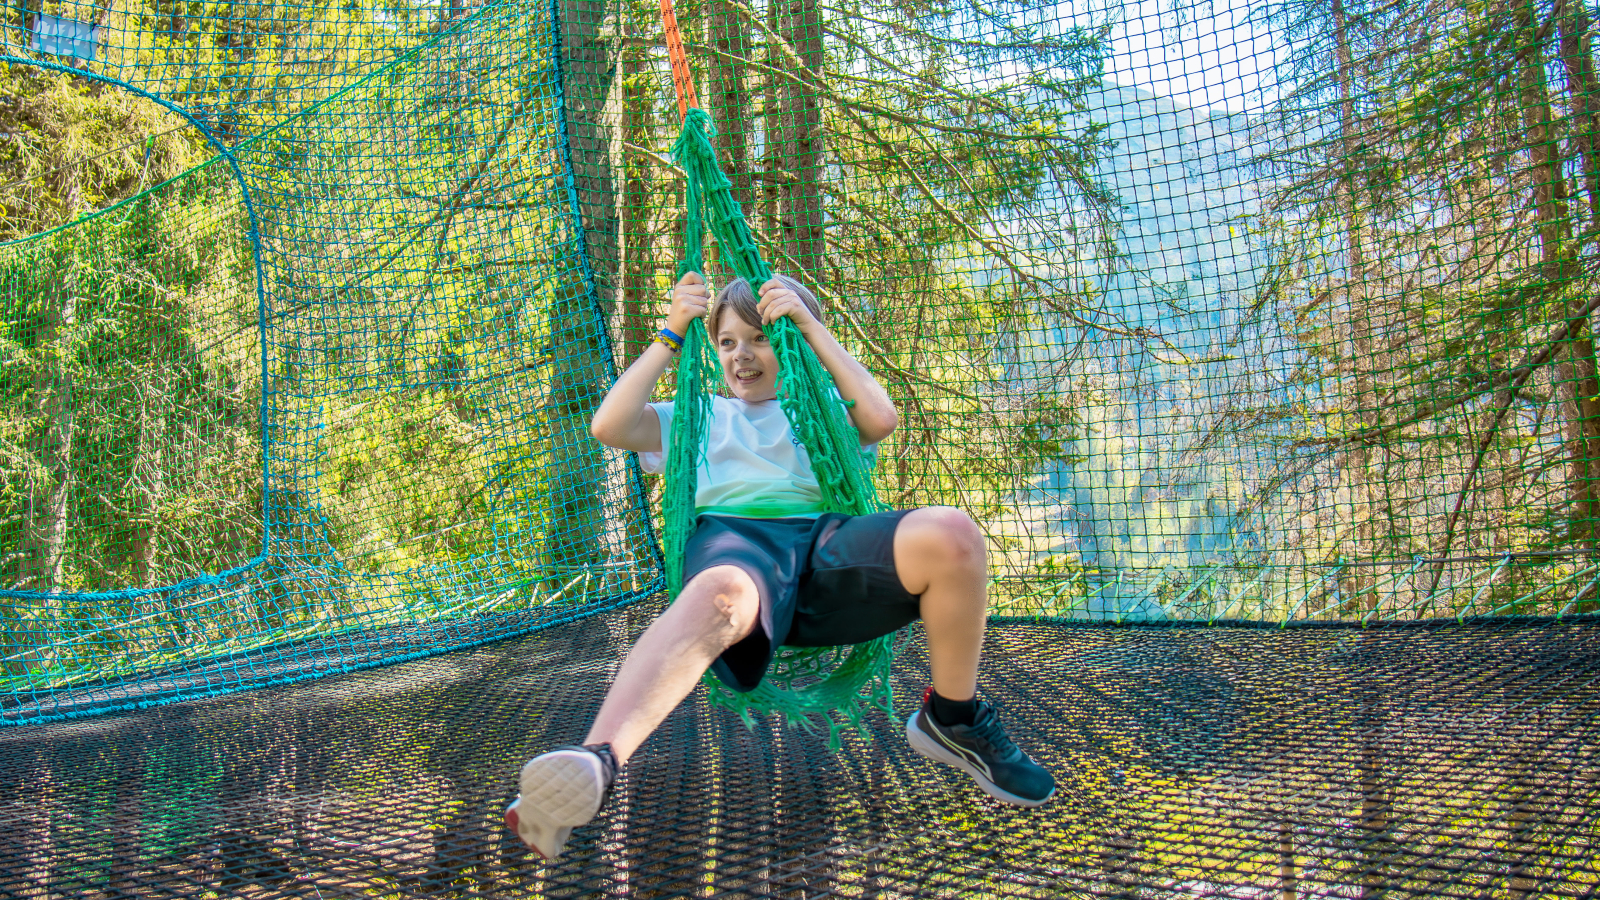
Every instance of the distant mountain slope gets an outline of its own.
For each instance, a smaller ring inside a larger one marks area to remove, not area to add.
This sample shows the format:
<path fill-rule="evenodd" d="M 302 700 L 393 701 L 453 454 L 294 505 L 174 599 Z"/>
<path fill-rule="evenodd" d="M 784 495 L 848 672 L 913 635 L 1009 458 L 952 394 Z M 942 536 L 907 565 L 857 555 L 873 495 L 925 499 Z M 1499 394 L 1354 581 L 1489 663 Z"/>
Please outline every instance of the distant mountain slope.
<path fill-rule="evenodd" d="M 1260 522 L 1242 523 L 1235 518 L 1244 496 L 1276 467 L 1276 453 L 1270 446 L 1207 438 L 1241 409 L 1283 399 L 1272 372 L 1282 370 L 1295 353 L 1271 324 L 1246 321 L 1266 258 L 1250 244 L 1246 219 L 1255 212 L 1251 121 L 1244 115 L 1190 109 L 1144 91 L 1108 83 L 1088 97 L 1088 119 L 1104 125 L 1112 145 L 1098 173 L 1121 201 L 1121 259 L 1105 260 L 1097 276 L 1105 308 L 1126 324 L 1153 330 L 1160 338 L 1144 343 L 1099 339 L 1090 359 L 1075 368 L 1085 433 L 1076 448 L 1085 461 L 1042 474 L 1013 533 L 1013 565 L 1068 560 L 1099 571 L 1088 580 L 1097 590 L 1081 614 L 1162 617 L 1162 610 L 1152 599 L 1155 582 L 1188 580 L 1188 572 L 1237 561 L 1270 542 Z"/>

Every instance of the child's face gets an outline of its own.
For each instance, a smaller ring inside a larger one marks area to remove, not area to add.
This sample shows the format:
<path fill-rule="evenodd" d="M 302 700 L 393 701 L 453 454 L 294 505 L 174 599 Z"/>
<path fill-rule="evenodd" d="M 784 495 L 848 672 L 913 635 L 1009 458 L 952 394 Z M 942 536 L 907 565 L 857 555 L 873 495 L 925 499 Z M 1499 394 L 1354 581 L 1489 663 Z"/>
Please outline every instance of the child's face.
<path fill-rule="evenodd" d="M 756 402 L 775 399 L 778 367 L 775 353 L 764 332 L 758 327 L 750 325 L 730 310 L 719 316 L 715 338 L 717 353 L 722 365 L 725 380 L 736 397 L 747 402 Z"/>

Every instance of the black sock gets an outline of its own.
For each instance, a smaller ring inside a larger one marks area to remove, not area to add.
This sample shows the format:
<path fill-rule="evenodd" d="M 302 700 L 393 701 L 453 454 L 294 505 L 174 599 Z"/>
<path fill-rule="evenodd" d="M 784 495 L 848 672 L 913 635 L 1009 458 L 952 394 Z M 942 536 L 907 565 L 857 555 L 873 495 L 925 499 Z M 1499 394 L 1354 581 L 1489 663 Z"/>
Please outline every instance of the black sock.
<path fill-rule="evenodd" d="M 931 712 L 937 722 L 945 726 L 974 724 L 977 711 L 977 702 L 976 697 L 963 701 L 954 701 L 943 697 L 935 691 L 931 693 Z"/>

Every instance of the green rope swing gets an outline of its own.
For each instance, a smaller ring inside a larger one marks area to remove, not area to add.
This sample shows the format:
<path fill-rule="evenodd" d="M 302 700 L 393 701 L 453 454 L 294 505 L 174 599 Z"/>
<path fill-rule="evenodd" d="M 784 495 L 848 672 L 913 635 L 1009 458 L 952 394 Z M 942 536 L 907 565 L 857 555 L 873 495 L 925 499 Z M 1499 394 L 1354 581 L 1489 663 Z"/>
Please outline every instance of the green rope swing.
<path fill-rule="evenodd" d="M 830 648 L 780 648 L 763 682 L 750 693 L 733 692 L 708 672 L 704 679 L 712 702 L 733 710 L 749 725 L 751 711 L 777 713 L 811 731 L 815 715 L 828 723 L 831 748 L 839 746 L 841 730 L 848 724 L 861 729 L 866 710 L 874 706 L 893 716 L 889 671 L 893 656 L 894 634 L 860 644 Z M 792 321 L 784 317 L 765 329 L 779 363 L 778 401 L 810 459 L 827 511 L 859 515 L 882 511 L 858 437 L 829 375 Z M 682 588 L 684 547 L 694 527 L 697 465 L 704 459 L 713 392 L 722 381 L 719 364 L 701 321 L 690 326 L 680 357 L 663 499 L 663 532 L 671 598 Z M 715 129 L 705 111 L 691 108 L 672 154 L 686 174 L 687 223 L 684 255 L 677 273 L 703 272 L 702 244 L 707 220 L 727 266 L 757 289 L 771 278 L 725 175 L 718 168 L 712 141 Z"/>

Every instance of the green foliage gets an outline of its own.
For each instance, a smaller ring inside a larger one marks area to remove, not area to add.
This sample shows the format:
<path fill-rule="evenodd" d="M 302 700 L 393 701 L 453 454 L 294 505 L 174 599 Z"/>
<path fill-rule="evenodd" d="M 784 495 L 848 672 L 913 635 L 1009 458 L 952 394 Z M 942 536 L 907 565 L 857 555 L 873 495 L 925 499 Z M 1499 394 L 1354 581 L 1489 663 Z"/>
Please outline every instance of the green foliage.
<path fill-rule="evenodd" d="M 552 592 L 601 560 L 595 549 L 598 509 L 592 486 L 605 466 L 586 426 L 601 375 L 592 368 L 599 334 L 591 326 L 566 224 L 531 190 L 559 178 L 537 77 L 527 69 L 531 48 L 512 37 L 513 9 L 481 25 L 480 44 L 443 52 L 458 65 L 445 84 L 421 97 L 412 86 L 439 63 L 401 60 L 365 86 L 263 136 L 253 163 L 274 176 L 263 202 L 290 204 L 305 196 L 322 201 L 275 217 L 262 236 L 269 245 L 325 246 L 303 261 L 290 309 L 338 303 L 347 326 L 306 333 L 273 372 L 284 419 L 318 421 L 319 494 L 333 552 L 353 571 L 430 583 L 467 559 L 491 557 L 499 579 L 535 583 Z M 360 149 L 382 142 L 390 146 L 380 166 L 363 157 Z M 309 380 L 327 388 L 298 398 L 294 386 Z M 375 108 L 399 118 L 374 117 Z"/>
<path fill-rule="evenodd" d="M 1115 10 L 1073 14 L 1022 3 L 749 4 L 718 1 L 682 7 L 702 103 L 719 125 L 714 144 L 761 257 L 816 289 L 835 334 L 890 388 L 902 426 L 881 448 L 872 488 L 891 505 L 957 504 L 988 530 L 997 602 L 1010 611 L 1095 617 L 1347 617 L 1589 609 L 1600 520 L 1600 381 L 1594 353 L 1595 237 L 1600 231 L 1600 101 L 1588 9 L 1468 0 L 1415 8 L 1339 0 L 1258 4 L 1256 20 L 1288 41 L 1275 93 L 1246 112 L 1189 109 L 1104 82 Z M 77 643 L 158 661 L 342 629 L 615 598 L 654 579 L 656 559 L 634 469 L 588 437 L 587 421 L 616 364 L 630 362 L 654 330 L 684 224 L 682 172 L 665 156 L 678 127 L 652 3 L 558 4 L 566 41 L 552 57 L 547 4 L 318 3 L 289 7 L 147 0 L 98 7 L 49 0 L 36 9 L 99 24 L 105 51 L 84 70 L 128 87 L 21 65 L 0 65 L 0 273 L 0 554 L 8 672 L 92 673 Z M 10 53 L 30 54 L 21 14 L 0 31 Z M 725 246 L 706 252 L 713 281 L 741 268 Z M 220 586 L 203 580 L 265 555 L 258 569 Z M 189 111 L 205 133 L 134 92 L 147 91 Z M 162 590 L 193 578 L 195 596 Z"/>
<path fill-rule="evenodd" d="M 13 63 L 0 63 L 0 124 L 8 134 L 0 149 L 0 241 L 15 240 L 60 226 L 82 215 L 180 175 L 209 157 L 203 138 L 181 119 L 153 103 L 109 85 Z"/>
<path fill-rule="evenodd" d="M 586 430 L 601 384 L 599 341 L 565 200 L 547 193 L 564 175 L 549 93 L 518 7 L 479 21 L 481 44 L 439 49 L 454 71 L 447 89 L 419 88 L 440 60 L 404 57 L 344 94 L 372 65 L 431 38 L 451 20 L 439 11 L 345 5 L 278 10 L 266 20 L 194 4 L 118 10 L 109 51 L 91 68 L 178 99 L 213 133 L 212 143 L 155 104 L 101 82 L 17 66 L 5 70 L 16 120 L 5 206 L 11 236 L 78 221 L 0 248 L 0 569 L 6 590 L 46 593 L 0 600 L 0 652 L 7 672 L 53 682 L 98 676 L 337 630 L 575 603 L 615 590 L 601 541 L 600 496 L 608 464 Z M 378 168 L 364 148 L 388 144 L 395 152 Z M 219 141 L 234 153 L 192 170 Z M 124 27 L 148 43 L 115 44 Z M 316 248 L 289 264 L 284 247 Z M 254 572 L 214 578 L 257 561 Z M 267 255 L 258 273 L 254 237 Z M 205 588 L 172 590 L 198 578 Z"/>
<path fill-rule="evenodd" d="M 1081 270 L 1099 259 L 1115 255 L 1116 200 L 1101 181 L 1099 167 L 1108 149 L 1101 126 L 1085 120 L 1084 96 L 1100 86 L 1108 23 L 1050 21 L 1021 4 L 861 4 L 816 9 L 814 24 L 792 17 L 792 9 L 734 3 L 679 6 L 701 103 L 718 125 L 717 150 L 760 252 L 773 268 L 802 278 L 822 299 L 831 331 L 888 387 L 900 413 L 900 427 L 880 448 L 875 488 L 893 506 L 952 504 L 969 510 L 988 530 L 999 563 L 1011 574 L 1037 549 L 1018 538 L 1012 519 L 1033 494 L 1040 471 L 1073 466 L 1082 458 L 1083 386 L 1061 359 L 1074 339 L 1128 329 Z M 621 47 L 627 179 L 614 327 L 625 366 L 653 328 L 662 291 L 645 273 L 669 271 L 680 225 L 682 181 L 662 152 L 678 134 L 664 57 Z M 659 29 L 654 3 L 623 4 L 618 33 L 637 34 Z M 713 283 L 735 266 L 709 252 Z"/>
<path fill-rule="evenodd" d="M 1342 553 L 1364 560 L 1558 551 L 1592 545 L 1594 521 L 1595 354 L 1587 302 L 1596 289 L 1590 255 L 1600 160 L 1588 148 L 1596 86 L 1577 57 L 1592 57 L 1584 13 L 1465 1 L 1426 11 L 1388 7 L 1342 19 L 1321 75 L 1279 107 L 1274 122 L 1284 136 L 1260 227 L 1277 254 L 1278 277 L 1264 300 L 1291 321 L 1304 355 L 1299 380 L 1311 387 L 1303 423 L 1291 444 L 1298 456 L 1283 485 L 1332 482 L 1344 502 L 1311 512 L 1281 539 L 1305 560 L 1329 562 Z M 1403 593 L 1417 603 L 1452 585 L 1460 602 L 1472 595 L 1473 566 L 1440 562 Z M 1343 587 L 1376 603 L 1369 578 L 1351 574 Z"/>
<path fill-rule="evenodd" d="M 255 297 L 234 275 L 250 254 L 231 181 L 202 168 L 154 194 L 146 194 L 71 228 L 0 248 L 0 298 L 6 330 L 0 408 L 4 408 L 6 586 L 28 584 L 26 518 L 41 516 L 40 498 L 54 494 L 64 473 L 72 489 L 66 501 L 69 571 L 57 589 L 84 591 L 150 586 L 237 564 L 259 548 L 260 533 L 259 355 L 253 331 Z M 56 432 L 71 418 L 70 451 L 49 445 L 63 440 Z"/>

